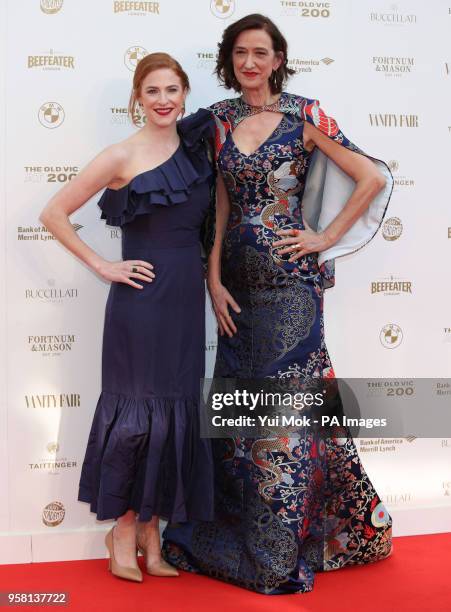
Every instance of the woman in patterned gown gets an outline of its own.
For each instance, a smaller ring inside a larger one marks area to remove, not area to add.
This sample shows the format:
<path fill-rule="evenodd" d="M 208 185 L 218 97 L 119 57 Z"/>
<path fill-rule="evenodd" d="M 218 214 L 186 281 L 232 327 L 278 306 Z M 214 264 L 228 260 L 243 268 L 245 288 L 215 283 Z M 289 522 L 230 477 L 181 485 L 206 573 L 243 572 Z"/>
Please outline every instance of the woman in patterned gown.
<path fill-rule="evenodd" d="M 365 155 L 343 135 L 336 122 L 325 114 L 317 101 L 281 91 L 288 74 L 286 41 L 272 21 L 260 15 L 250 15 L 226 28 L 219 50 L 217 73 L 226 87 L 242 93 L 241 97 L 222 101 L 210 107 L 215 119 L 218 167 L 226 185 L 230 207 L 219 184 L 215 237 L 209 260 L 208 284 L 220 332 L 214 377 L 306 381 L 312 378 L 335 377 L 323 337 L 323 290 L 333 284 L 333 257 L 356 251 L 372 238 L 382 222 L 392 189 L 392 178 L 386 164 Z M 266 594 L 304 592 L 313 589 L 314 572 L 372 562 L 387 557 L 391 551 L 391 519 L 361 465 L 354 442 L 347 430 L 338 435 L 270 435 L 258 438 L 238 437 L 214 441 L 216 514 L 214 523 L 199 522 L 166 527 L 164 547 L 165 558 L 180 568 L 204 573 Z"/>

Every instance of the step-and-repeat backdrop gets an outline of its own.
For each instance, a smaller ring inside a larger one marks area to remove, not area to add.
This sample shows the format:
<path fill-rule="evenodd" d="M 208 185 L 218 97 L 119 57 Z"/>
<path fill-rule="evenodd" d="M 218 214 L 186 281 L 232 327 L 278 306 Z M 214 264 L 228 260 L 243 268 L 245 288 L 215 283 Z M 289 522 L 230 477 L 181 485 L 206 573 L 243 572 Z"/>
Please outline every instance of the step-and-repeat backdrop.
<path fill-rule="evenodd" d="M 451 376 L 451 357 L 449 163 L 451 136 L 451 55 L 449 49 L 451 1 L 397 0 L 264 1 L 250 0 L 161 0 L 148 2 L 104 0 L 8 0 L 0 8 L 5 52 L 2 56 L 6 88 L 2 87 L 2 172 L 3 182 L 0 306 L 3 339 L 1 345 L 0 475 L 2 495 L 0 507 L 0 562 L 85 558 L 104 554 L 100 536 L 106 525 L 96 522 L 87 505 L 76 501 L 78 481 L 90 424 L 100 390 L 102 325 L 108 286 L 57 243 L 37 219 L 46 201 L 104 147 L 126 137 L 133 131 L 126 112 L 134 67 L 146 53 L 163 50 L 174 55 L 188 72 L 192 85 L 187 112 L 232 95 L 219 87 L 212 74 L 218 41 L 225 26 L 246 14 L 263 11 L 277 23 L 289 41 L 289 63 L 296 71 L 287 90 L 320 100 L 326 112 L 335 117 L 345 134 L 367 152 L 389 162 L 396 184 L 383 229 L 365 249 L 337 262 L 337 286 L 326 293 L 326 338 L 338 377 L 392 377 L 387 393 L 411 401 L 419 378 Z M 395 534 L 427 533 L 451 528 L 451 438 L 398 437 L 356 441 L 364 464 L 395 520 Z M 82 239 L 107 258 L 120 259 L 120 231 L 100 222 L 96 196 L 70 219 Z M 206 349 L 207 371 L 211 372 L 216 347 L 215 326 L 209 311 Z M 436 392 L 450 403 L 450 389 L 442 388 Z"/>

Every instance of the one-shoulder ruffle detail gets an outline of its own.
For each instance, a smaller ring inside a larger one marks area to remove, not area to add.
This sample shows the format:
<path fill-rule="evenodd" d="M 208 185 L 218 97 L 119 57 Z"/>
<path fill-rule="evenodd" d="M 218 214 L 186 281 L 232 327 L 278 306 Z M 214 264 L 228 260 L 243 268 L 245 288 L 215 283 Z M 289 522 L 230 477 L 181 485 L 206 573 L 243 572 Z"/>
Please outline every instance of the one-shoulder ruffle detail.
<path fill-rule="evenodd" d="M 178 123 L 178 130 L 181 144 L 170 158 L 155 168 L 143 172 L 136 176 L 125 186 L 117 190 L 107 188 L 99 200 L 98 205 L 102 211 L 101 218 L 106 220 L 107 224 L 113 226 L 121 226 L 134 220 L 135 216 L 150 213 L 152 206 L 173 206 L 187 201 L 194 186 L 198 184 L 212 179 L 213 171 L 211 161 L 206 142 L 214 133 L 214 121 L 208 110 L 202 109 Z"/>

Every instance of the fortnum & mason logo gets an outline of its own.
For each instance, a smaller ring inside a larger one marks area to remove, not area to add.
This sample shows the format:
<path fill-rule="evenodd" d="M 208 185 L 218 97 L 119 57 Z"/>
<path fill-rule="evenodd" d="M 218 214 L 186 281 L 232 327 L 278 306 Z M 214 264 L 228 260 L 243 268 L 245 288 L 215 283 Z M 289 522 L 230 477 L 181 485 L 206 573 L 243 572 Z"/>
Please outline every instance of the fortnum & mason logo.
<path fill-rule="evenodd" d="M 391 56 L 373 56 L 372 63 L 375 72 L 382 74 L 386 77 L 397 78 L 410 74 L 413 70 L 415 66 L 415 62 L 413 57 Z"/>

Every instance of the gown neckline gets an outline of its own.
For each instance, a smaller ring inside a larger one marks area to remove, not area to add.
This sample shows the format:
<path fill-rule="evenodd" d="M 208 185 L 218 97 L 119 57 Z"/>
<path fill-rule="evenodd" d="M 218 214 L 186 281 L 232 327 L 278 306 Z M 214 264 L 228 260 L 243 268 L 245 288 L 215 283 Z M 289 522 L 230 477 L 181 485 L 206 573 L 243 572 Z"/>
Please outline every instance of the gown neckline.
<path fill-rule="evenodd" d="M 160 169 L 171 161 L 179 152 L 182 147 L 182 140 L 180 139 L 179 143 L 176 149 L 172 154 L 172 155 L 159 164 L 149 169 L 143 171 L 133 176 L 128 183 L 117 189 L 107 187 L 104 189 L 115 193 L 120 192 L 130 186 L 134 180 L 140 177 L 148 174 L 152 172 Z"/>
<path fill-rule="evenodd" d="M 261 142 L 257 148 L 249 154 L 246 154 L 241 151 L 237 145 L 233 137 L 233 131 L 230 132 L 230 138 L 234 147 L 239 154 L 243 157 L 248 158 L 252 157 L 258 153 L 274 136 L 274 135 L 281 126 L 285 118 L 285 114 L 283 112 L 282 116 L 274 129 L 263 142 Z M 281 111 L 276 111 L 279 112 Z"/>

